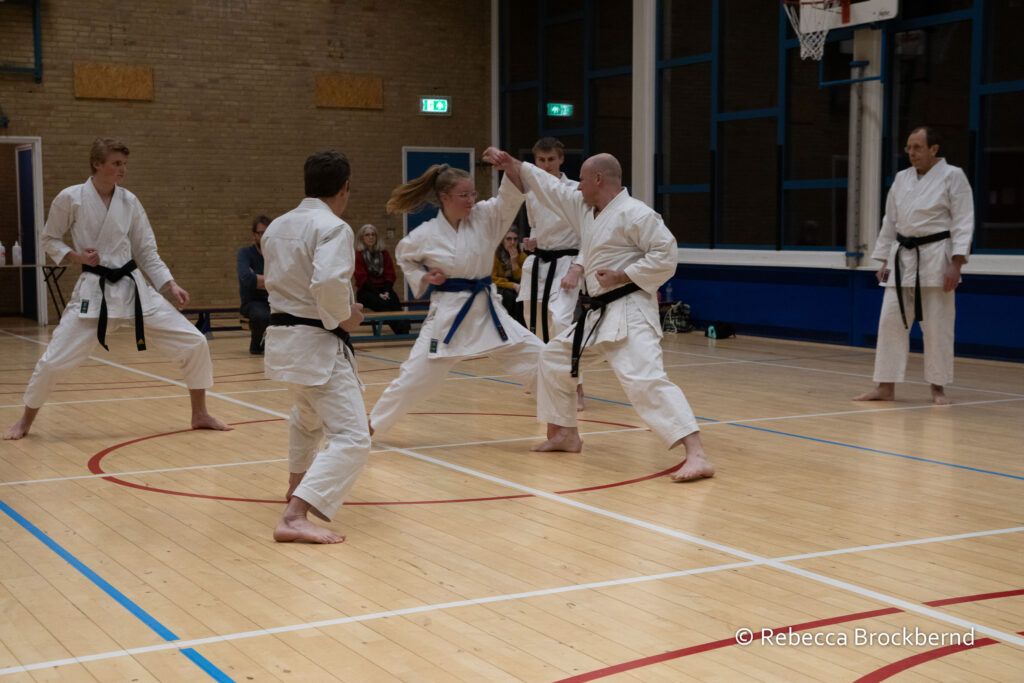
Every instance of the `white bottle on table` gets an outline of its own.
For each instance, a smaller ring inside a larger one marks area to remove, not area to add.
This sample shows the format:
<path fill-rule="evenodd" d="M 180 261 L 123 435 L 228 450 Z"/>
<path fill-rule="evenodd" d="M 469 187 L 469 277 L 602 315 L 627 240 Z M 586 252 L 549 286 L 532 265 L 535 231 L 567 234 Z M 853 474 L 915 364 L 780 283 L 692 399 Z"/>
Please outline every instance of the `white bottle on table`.
<path fill-rule="evenodd" d="M 22 265 L 22 249 L 17 239 L 12 248 L 12 265 L 18 266 Z"/>

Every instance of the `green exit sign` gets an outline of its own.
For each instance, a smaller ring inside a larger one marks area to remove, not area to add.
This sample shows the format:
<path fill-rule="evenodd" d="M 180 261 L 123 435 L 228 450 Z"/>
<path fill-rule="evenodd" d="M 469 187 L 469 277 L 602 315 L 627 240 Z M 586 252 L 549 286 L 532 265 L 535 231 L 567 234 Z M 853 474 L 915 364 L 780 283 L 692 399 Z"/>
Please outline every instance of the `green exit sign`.
<path fill-rule="evenodd" d="M 573 113 L 573 105 L 566 103 L 547 103 L 547 112 L 548 116 L 557 117 L 571 117 Z"/>
<path fill-rule="evenodd" d="M 450 104 L 449 97 L 445 96 L 437 96 L 433 97 L 420 97 L 420 113 L 432 115 L 450 115 Z"/>

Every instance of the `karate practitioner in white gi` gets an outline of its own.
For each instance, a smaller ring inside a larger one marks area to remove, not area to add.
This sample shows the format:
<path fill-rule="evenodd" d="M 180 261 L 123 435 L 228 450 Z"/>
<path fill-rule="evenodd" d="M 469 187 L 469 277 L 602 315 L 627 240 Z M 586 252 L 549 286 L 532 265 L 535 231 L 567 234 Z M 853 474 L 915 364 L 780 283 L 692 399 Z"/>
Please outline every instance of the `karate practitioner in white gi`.
<path fill-rule="evenodd" d="M 527 392 L 535 391 L 538 356 L 544 344 L 509 315 L 490 281 L 496 246 L 501 242 L 523 201 L 523 194 L 506 178 L 502 183 L 497 197 L 477 203 L 474 181 L 466 171 L 444 165 L 434 165 L 419 178 L 395 189 L 387 205 L 388 212 L 411 212 L 428 203 L 441 208 L 436 217 L 418 226 L 397 244 L 396 258 L 414 295 L 422 298 L 431 284 L 430 309 L 407 361 L 402 364 L 398 378 L 390 383 L 370 413 L 371 434 L 388 430 L 419 401 L 441 387 L 444 377 L 458 361 L 485 354 L 500 362 L 512 376 L 519 378 Z"/>
<path fill-rule="evenodd" d="M 146 281 L 139 269 L 145 272 L 157 289 L 170 295 L 180 309 L 190 301 L 189 293 L 177 285 L 158 253 L 154 235 L 143 207 L 135 195 L 119 186 L 125 175 L 129 150 L 121 140 L 96 138 L 90 152 L 91 177 L 82 184 L 65 188 L 53 200 L 42 238 L 43 248 L 56 264 L 82 263 L 83 270 L 44 354 L 37 363 L 24 395 L 25 409 L 21 418 L 4 433 L 4 439 L 20 439 L 27 435 L 37 415 L 60 376 L 82 364 L 94 351 L 98 341 L 106 347 L 106 333 L 125 325 L 135 326 L 137 349 L 145 351 L 147 343 L 176 360 L 190 393 L 192 429 L 228 430 L 232 429 L 209 414 L 206 407 L 206 389 L 213 384 L 212 366 L 205 337 Z M 62 241 L 70 229 L 73 249 Z"/>
<path fill-rule="evenodd" d="M 354 233 L 341 218 L 350 196 L 350 167 L 345 155 L 330 150 L 309 156 L 304 168 L 306 198 L 297 207 L 273 221 L 262 238 L 265 267 L 264 281 L 268 292 L 271 311 L 265 346 L 265 377 L 292 384 L 295 402 L 289 420 L 289 484 L 286 510 L 273 532 L 274 540 L 284 542 L 300 540 L 317 543 L 340 543 L 345 536 L 313 524 L 308 518 L 309 511 L 328 522 L 333 519 L 368 458 L 370 441 L 354 353 L 348 345 L 347 332 L 356 329 L 362 320 L 362 304 L 355 303 L 351 282 L 354 270 Z"/>
<path fill-rule="evenodd" d="M 672 476 L 674 481 L 689 481 L 713 476 L 715 470 L 705 455 L 694 415 L 681 389 L 669 380 L 664 370 L 660 342 L 662 336 L 656 294 L 658 288 L 674 274 L 677 262 L 676 241 L 657 213 L 631 197 L 621 183 L 621 165 L 611 154 L 598 154 L 584 161 L 578 191 L 571 190 L 540 169 L 528 163 L 520 163 L 505 152 L 489 147 L 482 159 L 514 176 L 517 168 L 522 185 L 576 228 L 580 235 L 586 292 L 592 297 L 612 298 L 611 291 L 629 292 L 586 315 L 585 319 L 549 342 L 542 353 L 538 391 L 538 420 L 548 423 L 548 438 L 532 450 L 580 452 L 583 444 L 578 432 L 574 395 L 576 381 L 571 372 L 574 329 L 583 323 L 583 362 L 607 360 L 638 414 L 669 449 L 683 443 L 688 457 Z"/>
<path fill-rule="evenodd" d="M 916 319 L 920 322 L 924 345 L 924 380 L 930 383 L 933 404 L 949 405 L 944 387 L 953 381 L 954 351 L 955 291 L 960 281 L 961 266 L 967 262 L 974 230 L 973 193 L 964 172 L 938 156 L 939 146 L 935 132 L 927 127 L 918 127 L 908 137 L 906 148 L 912 167 L 898 173 L 888 194 L 882 226 L 872 256 L 882 264 L 875 276 L 885 289 L 880 315 L 874 373 L 876 388 L 855 398 L 859 400 L 895 400 L 895 383 L 904 381 L 909 347 L 909 329 Z"/>
<path fill-rule="evenodd" d="M 531 234 L 524 242 L 524 248 L 532 253 L 524 262 L 518 300 L 523 302 L 527 326 L 545 342 L 571 326 L 580 288 L 583 267 L 579 251 L 580 238 L 574 227 L 541 203 L 535 194 L 527 193 L 525 202 Z M 539 139 L 532 148 L 535 165 L 550 174 L 571 189 L 576 189 L 578 183 L 568 178 L 560 169 L 564 159 L 564 145 L 552 136 Z M 577 411 L 585 409 L 581 377 L 577 387 Z M 535 309 L 537 316 L 536 322 L 531 318 Z M 535 279 L 537 283 L 537 292 L 532 288 Z M 545 306 L 544 295 L 546 288 L 548 292 Z"/>

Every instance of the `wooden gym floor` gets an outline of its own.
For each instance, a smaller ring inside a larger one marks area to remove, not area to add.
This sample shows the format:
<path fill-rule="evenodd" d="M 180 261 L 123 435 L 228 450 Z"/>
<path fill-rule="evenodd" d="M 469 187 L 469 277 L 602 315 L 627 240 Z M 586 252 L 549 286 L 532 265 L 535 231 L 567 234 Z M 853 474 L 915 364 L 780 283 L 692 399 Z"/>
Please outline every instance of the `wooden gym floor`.
<path fill-rule="evenodd" d="M 564 681 L 733 681 L 1022 680 L 1024 652 L 1024 365 L 958 358 L 952 407 L 929 406 L 926 384 L 901 385 L 896 403 L 855 404 L 850 397 L 869 388 L 873 353 L 864 349 L 743 337 L 710 343 L 697 334 L 666 335 L 664 363 L 702 421 L 703 439 L 719 475 L 695 484 L 672 484 L 665 475 L 682 459 L 646 432 L 606 366 L 585 373 L 584 454 L 531 454 L 527 448 L 543 434 L 531 399 L 489 358 L 463 362 L 429 402 L 375 442 L 369 462 L 334 527 L 349 536 L 340 546 L 276 544 L 270 539 L 286 484 L 288 390 L 262 377 L 262 359 L 247 355 L 247 333 L 219 333 L 210 343 L 217 380 L 208 401 L 212 413 L 236 426 L 231 433 L 187 431 L 188 400 L 174 366 L 152 351 L 140 355 L 121 333 L 56 389 L 27 439 L 0 445 L 0 681 Z M 20 416 L 22 392 L 48 335 L 27 322 L 6 321 L 0 330 L 0 425 L 5 429 Z M 371 407 L 408 353 L 408 344 L 357 345 L 367 407 Z M 921 357 L 914 355 L 908 375 L 920 378 Z"/>

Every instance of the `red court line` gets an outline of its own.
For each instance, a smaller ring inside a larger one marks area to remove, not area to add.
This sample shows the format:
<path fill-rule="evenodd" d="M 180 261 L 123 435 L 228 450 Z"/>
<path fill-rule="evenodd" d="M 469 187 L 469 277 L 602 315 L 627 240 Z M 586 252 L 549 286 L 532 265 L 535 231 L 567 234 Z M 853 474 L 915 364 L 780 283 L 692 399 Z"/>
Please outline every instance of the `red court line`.
<path fill-rule="evenodd" d="M 885 666 L 876 671 L 857 679 L 854 683 L 877 683 L 918 665 L 960 652 L 999 643 L 999 641 L 989 638 L 976 639 L 972 645 L 953 645 L 942 647 L 929 651 L 916 654 Z M 1018 635 L 1024 635 L 1024 631 L 1019 631 Z"/>
<path fill-rule="evenodd" d="M 936 600 L 923 603 L 923 604 L 934 607 L 967 602 L 973 602 L 992 599 L 1024 595 L 1024 589 L 1017 589 L 1005 591 L 958 597 Z"/>
<path fill-rule="evenodd" d="M 555 683 L 580 683 L 690 655 L 731 646 L 739 645 L 734 637 L 723 639 L 626 662 L 560 680 Z M 888 665 L 857 680 L 856 683 L 876 683 L 921 663 L 961 651 L 1000 642 L 989 638 L 977 639 L 973 645 L 955 645 L 942 647 L 932 651 L 918 654 Z M 798 624 L 771 628 L 774 634 L 807 630 L 830 625 L 899 613 L 905 611 L 894 607 L 841 616 Z M 956 604 L 1024 595 L 1024 588 L 1005 591 L 972 595 L 929 601 L 921 604 L 930 606 Z M 751 643 L 762 639 L 763 632 L 751 632 Z M 1024 631 L 1017 633 L 1024 635 Z"/>
<path fill-rule="evenodd" d="M 169 495 L 239 502 L 282 504 L 287 501 L 217 496 L 213 495 L 163 489 L 127 481 L 113 475 L 101 477 L 106 481 L 136 489 Z M 403 501 L 348 501 L 343 505 L 352 506 L 414 505 L 423 504 L 463 503 L 531 498 L 533 494 L 510 494 L 508 495 L 454 499 Z M 107 474 L 100 462 L 110 453 L 120 448 L 151 439 L 194 431 L 190 429 L 184 429 L 142 437 L 111 446 L 95 454 L 88 462 L 88 469 L 95 474 Z M 652 474 L 627 480 L 593 486 L 554 492 L 561 495 L 623 486 L 664 476 L 678 469 L 680 463 L 668 469 Z M 416 412 L 410 414 L 425 415 L 467 415 L 536 418 L 536 415 L 474 412 Z M 580 419 L 585 422 L 630 428 L 638 428 L 634 425 L 606 421 Z M 270 418 L 234 423 L 230 424 L 239 425 L 276 421 L 284 418 Z"/>
<path fill-rule="evenodd" d="M 567 678 L 561 679 L 555 683 L 581 683 L 666 661 L 686 656 L 737 645 L 735 636 L 723 639 L 626 662 L 620 664 Z M 875 610 L 856 613 L 787 626 L 776 627 L 771 629 L 774 634 L 790 631 L 796 632 L 831 625 L 892 614 L 900 612 L 899 608 L 884 608 Z M 751 636 L 752 642 L 760 640 L 763 632 L 753 632 Z"/>

